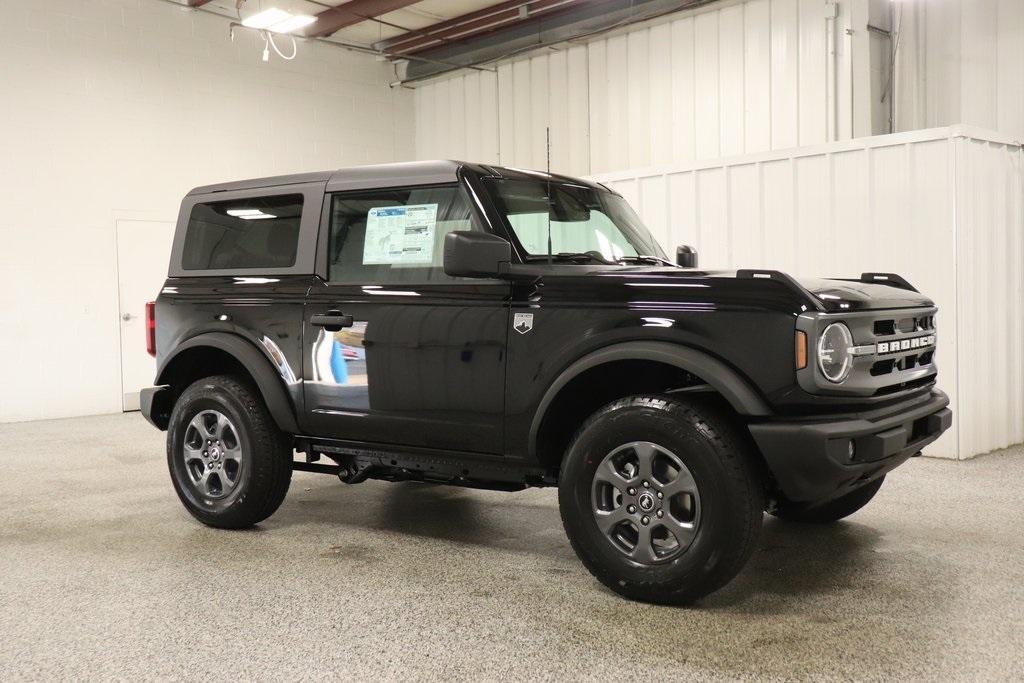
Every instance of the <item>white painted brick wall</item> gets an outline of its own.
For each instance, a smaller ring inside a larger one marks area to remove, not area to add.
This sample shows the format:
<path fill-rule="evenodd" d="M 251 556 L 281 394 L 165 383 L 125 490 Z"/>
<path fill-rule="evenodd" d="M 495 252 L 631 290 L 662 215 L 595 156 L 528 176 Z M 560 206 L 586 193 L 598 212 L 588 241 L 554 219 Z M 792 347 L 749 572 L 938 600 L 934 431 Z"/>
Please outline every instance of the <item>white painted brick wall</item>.
<path fill-rule="evenodd" d="M 322 45 L 301 44 L 297 60 L 261 62 L 262 41 L 242 30 L 229 42 L 227 21 L 153 0 L 0 0 L 3 34 L 0 44 L 0 357 L 0 421 L 117 412 L 121 406 L 114 214 L 120 211 L 147 211 L 173 218 L 182 195 L 196 185 L 235 179 L 413 158 L 413 116 L 410 92 L 388 87 L 393 68 L 370 57 Z"/>

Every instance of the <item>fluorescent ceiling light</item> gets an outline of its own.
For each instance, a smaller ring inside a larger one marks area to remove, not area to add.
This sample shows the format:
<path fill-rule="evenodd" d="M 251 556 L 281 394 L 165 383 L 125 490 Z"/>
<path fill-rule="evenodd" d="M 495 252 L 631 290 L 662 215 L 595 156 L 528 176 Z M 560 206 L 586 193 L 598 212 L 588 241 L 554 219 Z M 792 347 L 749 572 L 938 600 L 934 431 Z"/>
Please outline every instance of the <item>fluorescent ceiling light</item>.
<path fill-rule="evenodd" d="M 291 18 L 291 14 L 283 10 L 276 8 L 269 8 L 269 9 L 259 12 L 246 18 L 242 21 L 242 25 L 249 28 L 260 29 L 266 29 L 275 24 Z"/>
<path fill-rule="evenodd" d="M 316 17 L 309 15 L 294 15 L 286 11 L 276 8 L 270 8 L 250 16 L 242 21 L 242 25 L 246 27 L 261 30 L 267 30 L 279 33 L 288 33 L 312 24 L 316 21 Z"/>
<path fill-rule="evenodd" d="M 288 33 L 312 24 L 317 20 L 315 16 L 307 15 L 295 15 L 278 23 L 272 24 L 268 30 L 281 33 Z"/>

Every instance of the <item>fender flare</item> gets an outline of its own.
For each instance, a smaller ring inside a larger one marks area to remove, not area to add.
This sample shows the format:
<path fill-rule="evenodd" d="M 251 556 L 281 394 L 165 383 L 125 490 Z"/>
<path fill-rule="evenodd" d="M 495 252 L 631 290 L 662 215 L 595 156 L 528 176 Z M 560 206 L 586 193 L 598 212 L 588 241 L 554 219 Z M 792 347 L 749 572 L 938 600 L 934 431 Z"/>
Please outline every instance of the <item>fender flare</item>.
<path fill-rule="evenodd" d="M 190 338 L 177 346 L 171 355 L 164 359 L 157 374 L 156 385 L 167 385 L 165 374 L 175 358 L 187 350 L 202 347 L 214 348 L 227 353 L 236 359 L 249 373 L 255 382 L 272 417 L 282 431 L 289 434 L 298 434 L 298 427 L 294 408 L 285 389 L 282 378 L 270 361 L 253 343 L 238 335 L 222 332 L 206 332 Z"/>
<path fill-rule="evenodd" d="M 738 414 L 749 416 L 766 416 L 771 414 L 771 410 L 754 388 L 733 369 L 706 353 L 693 348 L 669 342 L 649 341 L 634 341 L 613 344 L 594 351 L 578 359 L 561 372 L 547 389 L 534 414 L 529 433 L 529 454 L 536 457 L 537 439 L 541 425 L 551 404 L 564 387 L 583 372 L 605 363 L 621 360 L 649 360 L 671 365 L 697 376 L 722 395 Z"/>

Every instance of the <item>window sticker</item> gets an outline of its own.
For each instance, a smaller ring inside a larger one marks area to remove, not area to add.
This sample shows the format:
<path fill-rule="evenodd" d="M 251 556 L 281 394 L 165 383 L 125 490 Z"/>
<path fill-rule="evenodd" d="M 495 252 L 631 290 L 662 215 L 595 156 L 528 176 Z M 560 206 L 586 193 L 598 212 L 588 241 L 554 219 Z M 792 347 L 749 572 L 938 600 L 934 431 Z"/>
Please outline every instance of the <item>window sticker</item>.
<path fill-rule="evenodd" d="M 432 264 L 438 204 L 422 204 L 393 207 L 376 207 L 369 210 L 367 217 L 363 258 L 363 264 Z"/>

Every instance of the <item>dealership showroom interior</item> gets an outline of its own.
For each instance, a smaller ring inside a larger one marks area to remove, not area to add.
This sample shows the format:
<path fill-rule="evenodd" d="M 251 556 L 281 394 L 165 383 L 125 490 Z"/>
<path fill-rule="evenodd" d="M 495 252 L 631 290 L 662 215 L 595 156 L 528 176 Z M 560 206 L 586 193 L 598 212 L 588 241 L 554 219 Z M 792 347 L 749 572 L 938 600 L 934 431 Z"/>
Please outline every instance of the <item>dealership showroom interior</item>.
<path fill-rule="evenodd" d="M 0 680 L 831 680 L 1024 681 L 1024 0 L 0 0 L 0 198 L 0 464 Z"/>

